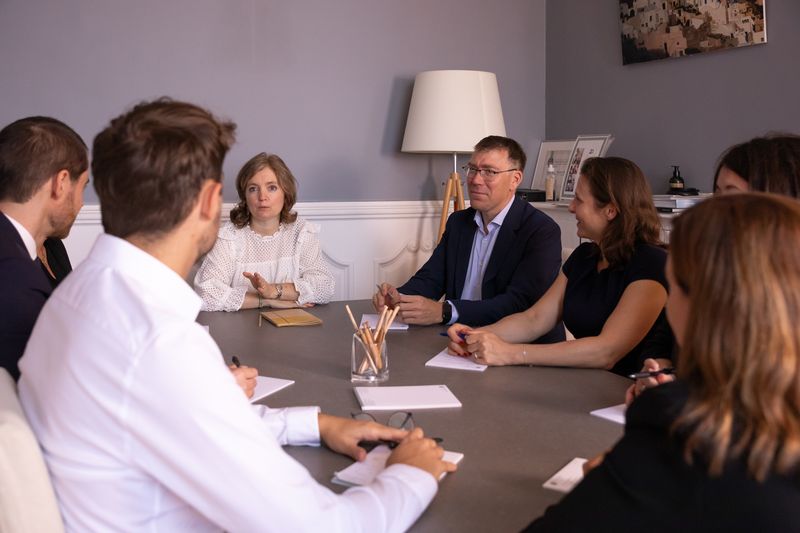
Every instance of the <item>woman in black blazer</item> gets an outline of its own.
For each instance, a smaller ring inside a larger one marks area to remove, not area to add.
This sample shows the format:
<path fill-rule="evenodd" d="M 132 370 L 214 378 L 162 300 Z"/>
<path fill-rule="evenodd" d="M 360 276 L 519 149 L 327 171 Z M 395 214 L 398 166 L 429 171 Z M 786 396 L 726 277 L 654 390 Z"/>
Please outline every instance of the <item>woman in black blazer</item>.
<path fill-rule="evenodd" d="M 629 407 L 624 436 L 572 492 L 529 526 L 528 531 L 794 531 L 800 528 L 800 328 L 800 248 L 786 243 L 800 243 L 800 202 L 760 192 L 712 198 L 686 212 L 674 221 L 667 272 L 670 289 L 666 312 L 681 350 L 677 381 L 644 391 Z"/>
<path fill-rule="evenodd" d="M 42 268 L 51 284 L 54 290 L 62 280 L 71 272 L 72 268 L 66 249 L 61 239 L 53 237 L 48 237 L 38 251 L 38 257 L 40 260 Z"/>

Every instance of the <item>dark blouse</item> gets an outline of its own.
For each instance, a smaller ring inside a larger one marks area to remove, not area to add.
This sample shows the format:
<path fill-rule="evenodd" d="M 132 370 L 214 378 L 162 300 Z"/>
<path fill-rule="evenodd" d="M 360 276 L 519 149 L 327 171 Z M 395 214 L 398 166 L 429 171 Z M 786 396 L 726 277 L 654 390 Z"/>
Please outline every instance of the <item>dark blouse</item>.
<path fill-rule="evenodd" d="M 584 243 L 574 250 L 563 266 L 563 271 L 568 280 L 564 298 L 563 317 L 564 324 L 577 339 L 599 335 L 607 320 L 615 309 L 628 285 L 639 280 L 655 280 L 667 289 L 667 282 L 665 277 L 666 251 L 656 246 L 643 243 L 637 243 L 634 254 L 627 264 L 615 267 L 610 267 L 598 272 L 597 267 L 600 256 L 598 245 L 592 243 Z M 663 309 L 650 331 L 643 341 L 616 363 L 611 371 L 625 376 L 641 369 L 642 351 L 648 343 L 650 334 L 663 329 L 659 322 L 666 324 L 666 317 Z M 657 354 L 650 354 L 646 356 L 661 356 Z"/>
<path fill-rule="evenodd" d="M 689 391 L 681 382 L 672 382 L 646 391 L 635 400 L 628 410 L 625 432 L 622 438 L 606 456 L 602 464 L 593 470 L 560 503 L 551 507 L 525 531 L 534 532 L 598 531 L 697 532 L 783 532 L 800 530 L 800 476 L 769 476 L 762 484 L 750 477 L 743 460 L 730 460 L 720 476 L 711 478 L 707 473 L 707 464 L 697 457 L 691 467 L 683 458 L 683 438 L 670 432 L 672 424 L 686 403 Z"/>
<path fill-rule="evenodd" d="M 61 281 L 73 270 L 65 247 L 62 241 L 56 238 L 47 238 L 44 243 L 44 247 L 47 255 L 47 260 L 55 278 L 51 276 L 44 264 L 41 264 L 41 267 L 45 273 L 53 288 L 56 288 Z"/>

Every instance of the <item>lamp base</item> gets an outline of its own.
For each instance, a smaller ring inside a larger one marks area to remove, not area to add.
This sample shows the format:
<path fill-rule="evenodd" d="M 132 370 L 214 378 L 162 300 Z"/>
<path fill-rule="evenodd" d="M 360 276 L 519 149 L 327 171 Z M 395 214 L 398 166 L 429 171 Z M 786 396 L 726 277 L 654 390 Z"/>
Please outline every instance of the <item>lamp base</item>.
<path fill-rule="evenodd" d="M 454 211 L 463 210 L 465 206 L 463 191 L 459 174 L 453 171 L 445 184 L 443 203 L 437 240 L 437 244 L 440 242 L 445 229 L 447 219 L 449 215 L 450 205 L 451 199 L 454 203 Z"/>

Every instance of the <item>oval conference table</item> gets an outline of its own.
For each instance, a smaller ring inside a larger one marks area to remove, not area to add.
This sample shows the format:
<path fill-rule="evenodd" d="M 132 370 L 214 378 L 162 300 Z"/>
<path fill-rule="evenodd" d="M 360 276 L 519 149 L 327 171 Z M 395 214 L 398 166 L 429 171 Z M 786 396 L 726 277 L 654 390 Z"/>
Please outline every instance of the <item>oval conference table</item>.
<path fill-rule="evenodd" d="M 431 505 L 410 530 L 415 531 L 518 531 L 560 499 L 560 493 L 542 488 L 542 484 L 574 457 L 590 458 L 608 449 L 622 434 L 623 426 L 589 415 L 592 410 L 622 403 L 629 380 L 603 370 L 536 367 L 490 367 L 484 373 L 428 367 L 424 363 L 445 347 L 444 326 L 412 327 L 405 331 L 390 331 L 387 335 L 390 377 L 384 385 L 417 385 L 446 384 L 461 402 L 462 408 L 413 411 L 414 421 L 429 435 L 444 438 L 443 448 L 465 454 L 457 472 L 444 478 Z M 295 384 L 262 400 L 271 407 L 317 405 L 326 413 L 347 417 L 361 410 L 350 381 L 350 356 L 353 328 L 343 306 L 348 303 L 358 321 L 363 313 L 375 313 L 369 301 L 365 301 L 337 302 L 307 309 L 324 322 L 319 326 L 277 328 L 265 320 L 259 328 L 257 311 L 199 313 L 198 322 L 207 326 L 227 359 L 235 355 L 246 365 L 257 367 L 261 375 L 294 380 Z M 306 467 L 317 481 L 339 493 L 345 488 L 331 483 L 333 473 L 351 464 L 353 460 L 322 447 L 286 447 L 287 452 Z M 372 411 L 378 420 L 385 423 L 390 412 Z"/>

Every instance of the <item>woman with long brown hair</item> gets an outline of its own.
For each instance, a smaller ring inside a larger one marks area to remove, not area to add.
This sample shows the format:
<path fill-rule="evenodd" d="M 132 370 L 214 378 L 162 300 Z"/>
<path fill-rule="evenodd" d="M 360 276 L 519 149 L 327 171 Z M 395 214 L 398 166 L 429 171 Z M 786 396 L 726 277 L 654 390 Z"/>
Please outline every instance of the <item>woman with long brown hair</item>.
<path fill-rule="evenodd" d="M 470 355 L 483 364 L 496 365 L 523 364 L 604 368 L 625 375 L 638 369 L 643 342 L 658 320 L 665 320 L 663 310 L 667 295 L 664 274 L 666 253 L 660 246 L 660 223 L 653 203 L 651 190 L 639 167 L 627 159 L 612 157 L 588 159 L 582 167 L 570 210 L 576 216 L 578 236 L 591 241 L 580 245 L 569 257 L 556 280 L 541 299 L 526 311 L 510 315 L 487 327 L 473 329 L 460 323 L 449 327 L 450 351 L 460 355 Z M 550 344 L 528 344 L 562 321 L 577 340 Z"/>
<path fill-rule="evenodd" d="M 690 209 L 674 221 L 667 272 L 670 288 L 667 314 L 681 350 L 677 380 L 645 391 L 629 406 L 624 437 L 567 497 L 531 526 L 530 531 L 557 531 L 605 528 L 656 531 L 692 530 L 715 531 L 793 531 L 800 522 L 800 328 L 800 248 L 792 244 L 800 242 L 800 203 L 790 198 L 760 193 L 716 197 Z"/>
<path fill-rule="evenodd" d="M 714 195 L 733 194 L 752 191 L 768 192 L 796 198 L 800 197 L 800 136 L 788 133 L 773 133 L 729 147 L 720 157 L 717 163 L 713 181 Z M 667 324 L 662 324 L 654 336 L 654 340 L 643 355 L 647 357 L 643 362 L 642 371 L 651 372 L 666 368 L 673 367 L 678 354 L 674 348 L 672 336 Z M 674 380 L 674 375 L 660 374 L 655 376 L 638 379 L 627 391 L 625 400 L 628 405 L 643 390 Z"/>
<path fill-rule="evenodd" d="M 292 211 L 297 195 L 297 185 L 294 176 L 281 158 L 273 154 L 259 153 L 244 164 L 237 177 L 236 186 L 240 201 L 230 212 L 230 221 L 221 227 L 215 246 L 205 258 L 195 278 L 195 287 L 203 301 L 203 309 L 209 311 L 234 311 L 247 308 L 308 306 L 318 303 L 327 303 L 333 295 L 334 281 L 320 247 L 317 226 L 300 218 Z"/>

